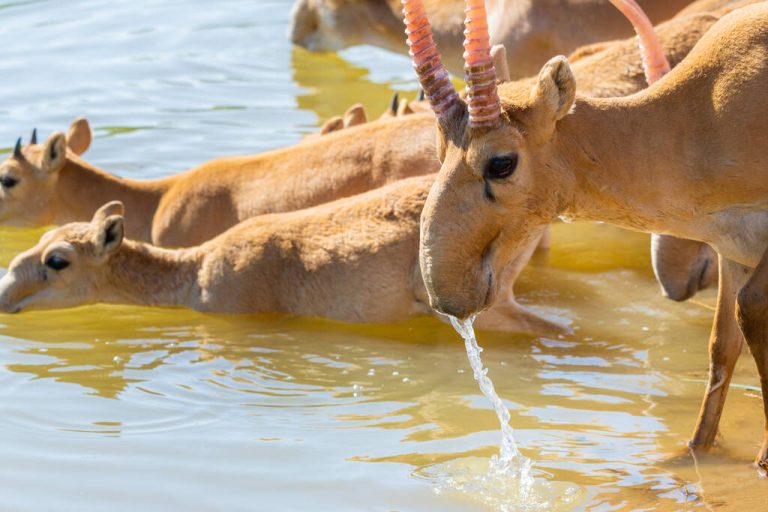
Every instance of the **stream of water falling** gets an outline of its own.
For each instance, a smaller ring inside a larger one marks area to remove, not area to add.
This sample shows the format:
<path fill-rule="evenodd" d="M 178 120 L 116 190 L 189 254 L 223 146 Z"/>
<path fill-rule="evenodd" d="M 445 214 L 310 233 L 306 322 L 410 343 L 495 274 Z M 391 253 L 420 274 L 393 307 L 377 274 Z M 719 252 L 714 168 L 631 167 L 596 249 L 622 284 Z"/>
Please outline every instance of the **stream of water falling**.
<path fill-rule="evenodd" d="M 514 438 L 514 431 L 510 424 L 510 413 L 496 392 L 492 381 L 488 376 L 480 355 L 483 349 L 478 345 L 473 326 L 475 317 L 471 316 L 464 321 L 450 316 L 451 324 L 464 340 L 469 362 L 482 393 L 491 403 L 500 422 L 502 437 L 499 455 L 491 457 L 486 471 L 478 468 L 476 462 L 443 466 L 442 471 L 451 476 L 441 478 L 438 491 L 448 488 L 461 492 L 466 492 L 481 496 L 482 500 L 504 512 L 519 511 L 544 511 L 551 512 L 571 507 L 580 497 L 580 488 L 572 484 L 534 478 L 532 470 L 533 461 L 521 453 Z"/>
<path fill-rule="evenodd" d="M 462 321 L 451 316 L 451 323 L 464 340 L 468 358 L 475 378 L 483 394 L 491 403 L 500 422 L 502 437 L 499 455 L 491 458 L 491 471 L 499 474 L 503 474 L 517 481 L 520 488 L 520 496 L 524 501 L 534 482 L 531 472 L 532 461 L 520 453 L 514 438 L 514 431 L 510 424 L 510 413 L 497 394 L 492 381 L 487 375 L 488 370 L 484 367 L 480 355 L 483 349 L 478 345 L 473 327 L 474 316 Z"/>

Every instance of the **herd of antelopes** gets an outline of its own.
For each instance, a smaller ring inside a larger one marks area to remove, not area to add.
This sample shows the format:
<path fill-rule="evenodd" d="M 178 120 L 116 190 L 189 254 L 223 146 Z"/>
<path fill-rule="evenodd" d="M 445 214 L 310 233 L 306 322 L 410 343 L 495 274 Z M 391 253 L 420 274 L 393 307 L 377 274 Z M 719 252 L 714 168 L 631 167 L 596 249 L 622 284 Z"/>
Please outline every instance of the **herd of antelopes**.
<path fill-rule="evenodd" d="M 401 0 L 296 0 L 291 28 L 292 41 L 314 50 L 334 50 L 351 44 L 372 43 L 402 52 L 404 16 L 407 42 L 426 101 L 396 100 L 379 120 L 368 122 L 364 108 L 356 105 L 295 146 L 252 156 L 219 158 L 165 179 L 141 181 L 116 177 L 80 159 L 91 143 L 91 130 L 85 118 L 38 144 L 36 132 L 27 146 L 19 141 L 0 169 L 0 223 L 23 226 L 62 225 L 44 234 L 36 246 L 16 257 L 0 282 L 0 310 L 11 313 L 100 302 L 184 307 L 223 313 L 282 312 L 354 322 L 397 322 L 417 312 L 477 318 L 478 328 L 552 335 L 568 330 L 518 305 L 511 287 L 535 250 L 548 244 L 548 225 L 557 219 L 592 219 L 652 234 L 652 266 L 666 296 L 680 301 L 719 281 L 717 309 L 710 341 L 709 381 L 690 447 L 704 450 L 713 444 L 734 367 L 745 339 L 760 374 L 767 428 L 755 462 L 768 472 L 768 153 L 768 6 L 754 0 L 640 0 L 651 20 L 633 0 Z M 464 97 L 455 90 L 447 72 L 463 69 L 467 87 Z M 630 36 L 633 25 L 642 43 Z"/>

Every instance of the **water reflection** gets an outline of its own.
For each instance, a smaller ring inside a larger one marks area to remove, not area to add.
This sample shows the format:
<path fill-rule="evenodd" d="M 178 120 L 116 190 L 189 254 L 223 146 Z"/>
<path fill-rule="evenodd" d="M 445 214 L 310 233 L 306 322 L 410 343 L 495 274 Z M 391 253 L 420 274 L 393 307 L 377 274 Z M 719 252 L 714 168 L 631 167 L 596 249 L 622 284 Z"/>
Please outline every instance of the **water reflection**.
<path fill-rule="evenodd" d="M 333 116 L 340 115 L 350 106 L 355 103 L 361 103 L 366 107 L 369 117 L 376 118 L 389 106 L 394 91 L 390 85 L 371 82 L 368 78 L 368 70 L 352 64 L 335 53 L 316 54 L 299 47 L 293 47 L 291 54 L 291 65 L 293 69 L 293 80 L 304 90 L 296 98 L 299 108 L 315 112 L 320 123 Z M 307 129 L 314 129 L 313 125 Z"/>
<path fill-rule="evenodd" d="M 485 460 L 498 449 L 498 422 L 474 385 L 460 342 L 451 328 L 427 316 L 396 326 L 359 326 L 274 315 L 244 316 L 202 315 L 183 310 L 101 306 L 3 317 L 0 327 L 4 407 L 0 431 L 28 435 L 120 438 L 177 436 L 181 431 L 204 437 L 212 430 L 236 430 L 259 443 L 285 443 L 287 447 L 330 442 L 335 448 L 325 455 L 328 464 L 340 456 L 350 464 L 404 465 L 421 481 L 437 485 L 436 471 L 471 472 L 473 460 Z M 639 507 L 667 511 L 682 503 L 704 504 L 710 496 L 735 496 L 724 483 L 723 467 L 743 474 L 751 483 L 741 489 L 762 496 L 747 464 L 751 454 L 742 431 L 759 430 L 759 423 L 749 420 L 760 405 L 754 390 L 754 372 L 749 363 L 738 370 L 724 421 L 727 441 L 717 453 L 694 466 L 690 460 L 669 466 L 666 455 L 680 449 L 693 423 L 704 382 L 709 309 L 662 300 L 645 268 L 610 270 L 602 264 L 584 271 L 559 255 L 570 253 L 557 245 L 547 261 L 538 261 L 524 273 L 519 287 L 523 300 L 541 302 L 575 322 L 578 333 L 564 340 L 481 333 L 489 370 L 512 415 L 521 448 L 552 481 L 577 482 L 584 490 L 581 503 L 612 509 Z M 35 234 L 26 230 L 2 229 L 4 263 Z M 339 441 L 353 434 L 358 441 L 340 450 Z M 623 243 L 644 247 L 645 239 L 628 237 Z M 592 225 L 574 225 L 567 229 L 591 233 Z M 456 496 L 441 494 L 452 503 L 464 503 Z"/>

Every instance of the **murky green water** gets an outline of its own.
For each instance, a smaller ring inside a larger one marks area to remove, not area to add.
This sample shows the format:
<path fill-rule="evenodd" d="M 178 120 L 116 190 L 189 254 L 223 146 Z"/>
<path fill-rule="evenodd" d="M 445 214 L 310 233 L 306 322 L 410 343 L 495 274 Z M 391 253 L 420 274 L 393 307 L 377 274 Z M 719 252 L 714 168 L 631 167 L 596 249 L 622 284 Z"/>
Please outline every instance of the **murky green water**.
<path fill-rule="evenodd" d="M 498 421 L 473 381 L 460 337 L 448 326 L 426 317 L 396 326 L 357 326 L 278 316 L 241 317 L 207 316 L 185 311 L 103 306 L 0 317 L 0 511 L 426 510 L 487 510 L 480 493 L 434 492 L 446 475 L 472 474 L 474 462 L 498 452 Z M 704 294 L 700 304 L 674 304 L 661 298 L 649 270 L 646 237 L 598 225 L 556 225 L 552 253 L 534 261 L 517 286 L 521 300 L 572 322 L 576 335 L 560 340 L 480 333 L 484 360 L 511 414 L 521 451 L 536 461 L 536 477 L 577 485 L 580 493 L 575 510 L 761 510 L 768 505 L 768 488 L 750 465 L 760 439 L 762 416 L 756 374 L 748 355 L 739 364 L 723 419 L 721 447 L 709 456 L 668 462 L 668 455 L 683 449 L 698 410 L 707 369 L 707 342 L 713 293 Z M 393 89 L 416 90 L 408 60 L 365 47 L 323 57 L 291 48 L 285 36 L 290 5 L 287 0 L 94 2 L 39 1 L 0 3 L 0 147 L 8 148 L 36 125 L 43 135 L 66 128 L 74 117 L 87 114 L 98 136 L 86 158 L 112 172 L 136 178 L 171 174 L 215 156 L 251 153 L 296 142 L 321 121 L 360 100 L 376 114 L 386 107 Z M 1 229 L 0 265 L 35 242 L 41 231 Z"/>

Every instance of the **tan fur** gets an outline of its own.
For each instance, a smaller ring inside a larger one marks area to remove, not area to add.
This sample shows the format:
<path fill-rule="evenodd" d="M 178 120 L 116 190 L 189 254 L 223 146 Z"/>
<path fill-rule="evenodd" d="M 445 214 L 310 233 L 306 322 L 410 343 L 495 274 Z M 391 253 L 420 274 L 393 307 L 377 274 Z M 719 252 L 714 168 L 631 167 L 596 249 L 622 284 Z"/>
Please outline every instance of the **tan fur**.
<path fill-rule="evenodd" d="M 553 55 L 570 53 L 582 45 L 631 36 L 632 27 L 607 0 L 486 0 L 493 44 L 503 44 L 507 49 L 512 79 L 533 75 Z M 407 47 L 404 43 L 400 0 L 295 0 L 290 31 L 292 42 L 314 51 L 334 51 L 357 44 L 372 44 L 401 53 L 407 53 Z M 460 0 L 425 0 L 425 6 L 430 18 L 433 32 L 444 62 L 451 72 L 463 75 L 463 40 L 464 2 Z M 653 22 L 657 23 L 670 18 L 689 4 L 691 0 L 638 0 Z"/>
<path fill-rule="evenodd" d="M 310 140 L 316 138 L 335 132 L 352 127 L 361 125 L 367 123 L 367 113 L 363 105 L 359 104 L 354 104 L 345 112 L 344 116 L 334 116 L 322 124 L 318 133 L 313 133 L 305 136 L 304 140 Z"/>
<path fill-rule="evenodd" d="M 656 278 L 660 285 L 663 295 L 675 301 L 684 301 L 695 295 L 698 291 L 716 285 L 718 281 L 718 266 L 717 253 L 707 244 L 691 240 L 682 239 L 666 235 L 651 235 L 651 247 L 652 265 Z"/>
<path fill-rule="evenodd" d="M 397 95 L 393 100 L 393 105 L 382 114 L 379 119 L 386 119 L 394 117 L 401 117 L 416 113 L 432 113 L 429 103 L 425 100 L 409 100 L 406 98 L 397 98 Z"/>
<path fill-rule="evenodd" d="M 187 307 L 205 312 L 236 313 L 281 312 L 305 316 L 320 316 L 350 322 L 393 322 L 406 320 L 411 314 L 429 312 L 424 302 L 426 296 L 418 265 L 419 216 L 434 176 L 407 179 L 372 192 L 299 211 L 254 217 L 195 248 L 169 250 L 123 239 L 122 204 L 112 202 L 98 211 L 90 223 L 71 223 L 46 233 L 35 247 L 15 258 L 0 283 L 0 309 L 6 312 L 67 307 L 98 302 Z M 510 292 L 479 320 L 479 327 L 505 331 L 526 331 L 553 336 L 566 330 L 533 314 L 518 305 Z M 522 268 L 520 264 L 504 278 L 513 281 Z M 56 269 L 53 256 L 66 261 L 66 268 Z"/>
<path fill-rule="evenodd" d="M 768 245 L 768 156 L 762 144 L 768 131 L 768 101 L 764 92 L 768 77 L 768 3 L 741 8 L 722 18 L 705 34 L 686 59 L 661 80 L 645 90 L 625 98 L 597 99 L 578 97 L 574 103 L 575 79 L 565 57 L 554 58 L 544 66 L 532 90 L 513 83 L 499 88 L 505 115 L 498 129 L 467 129 L 465 105 L 458 104 L 441 127 L 442 139 L 438 145 L 443 166 L 423 211 L 420 259 L 431 304 L 443 313 L 464 317 L 492 302 L 496 291 L 495 277 L 554 218 L 597 219 L 635 230 L 663 233 L 710 243 L 725 260 L 749 268 L 756 267 Z M 490 179 L 485 173 L 490 158 L 517 154 L 519 164 L 508 179 Z M 716 322 L 713 337 L 728 337 L 733 328 Z M 697 429 L 716 430 L 716 413 L 698 424 Z M 768 458 L 768 436 L 757 458 L 763 465 Z M 767 359 L 754 357 L 762 376 L 768 372 Z M 718 381 L 716 372 L 724 370 L 713 363 L 710 383 Z M 763 380 L 763 395 L 768 405 L 768 383 Z M 749 341 L 754 353 L 763 340 Z M 727 306 L 723 297 L 717 306 L 721 312 Z M 491 201 L 484 196 L 486 187 L 495 199 Z M 724 400 L 724 392 L 713 400 Z"/>
<path fill-rule="evenodd" d="M 0 176 L 11 175 L 20 181 L 11 189 L 3 190 L 0 199 L 0 222 L 21 225 L 61 224 L 89 218 L 105 199 L 122 200 L 131 213 L 126 226 L 128 237 L 167 246 L 193 246 L 211 238 L 244 219 L 261 214 L 299 209 L 362 192 L 405 177 L 433 173 L 439 168 L 434 149 L 435 131 L 432 115 L 413 115 L 406 118 L 363 124 L 290 147 L 253 156 L 219 158 L 205 163 L 187 172 L 159 180 L 140 181 L 118 178 L 84 162 L 71 151 L 54 166 L 43 169 L 42 157 L 53 140 L 63 141 L 63 135 L 54 135 L 42 144 L 24 147 L 21 161 L 11 156 L 0 167 Z"/>

